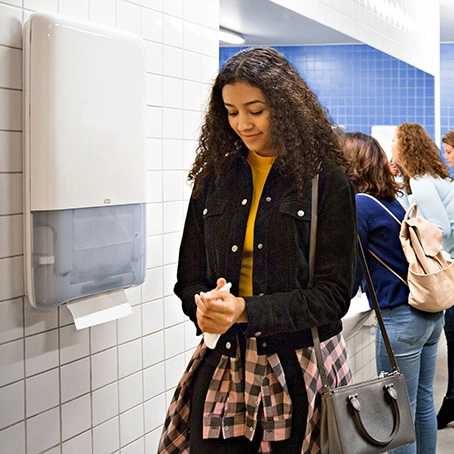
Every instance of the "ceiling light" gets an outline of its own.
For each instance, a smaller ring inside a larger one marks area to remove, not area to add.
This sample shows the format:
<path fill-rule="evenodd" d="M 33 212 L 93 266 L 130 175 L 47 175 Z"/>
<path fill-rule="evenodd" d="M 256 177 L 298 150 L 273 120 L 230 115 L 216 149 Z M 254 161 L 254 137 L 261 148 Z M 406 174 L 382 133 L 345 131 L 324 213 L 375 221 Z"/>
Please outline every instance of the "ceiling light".
<path fill-rule="evenodd" d="M 224 29 L 220 29 L 219 32 L 219 40 L 230 44 L 240 45 L 245 43 L 245 40 L 242 35 L 232 31 Z"/>

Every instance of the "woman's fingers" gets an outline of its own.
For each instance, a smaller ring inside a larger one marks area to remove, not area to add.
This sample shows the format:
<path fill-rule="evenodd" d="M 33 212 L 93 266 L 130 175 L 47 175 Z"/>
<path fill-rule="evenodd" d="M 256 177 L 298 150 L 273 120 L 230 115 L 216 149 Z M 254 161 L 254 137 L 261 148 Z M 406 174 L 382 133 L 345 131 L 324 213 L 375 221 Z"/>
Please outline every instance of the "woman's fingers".
<path fill-rule="evenodd" d="M 195 302 L 197 306 L 197 318 L 200 329 L 205 332 L 225 333 L 235 321 L 235 308 L 236 298 L 228 292 L 219 292 L 214 290 L 205 294 L 195 295 Z"/>
<path fill-rule="evenodd" d="M 216 290 L 219 290 L 227 284 L 227 283 L 226 279 L 221 277 L 217 279 L 217 285 Z"/>

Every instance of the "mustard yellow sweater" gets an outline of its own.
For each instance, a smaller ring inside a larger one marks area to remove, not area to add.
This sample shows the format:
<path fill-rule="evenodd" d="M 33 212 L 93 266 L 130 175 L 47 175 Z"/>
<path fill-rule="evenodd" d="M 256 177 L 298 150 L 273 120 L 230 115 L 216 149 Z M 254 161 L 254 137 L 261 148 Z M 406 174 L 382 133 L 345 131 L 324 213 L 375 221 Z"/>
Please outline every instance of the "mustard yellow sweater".
<path fill-rule="evenodd" d="M 254 229 L 255 220 L 261 194 L 267 177 L 276 157 L 263 157 L 252 151 L 249 151 L 247 160 L 251 167 L 253 182 L 253 195 L 247 225 L 244 244 L 241 271 L 239 285 L 239 296 L 252 296 L 253 259 Z"/>

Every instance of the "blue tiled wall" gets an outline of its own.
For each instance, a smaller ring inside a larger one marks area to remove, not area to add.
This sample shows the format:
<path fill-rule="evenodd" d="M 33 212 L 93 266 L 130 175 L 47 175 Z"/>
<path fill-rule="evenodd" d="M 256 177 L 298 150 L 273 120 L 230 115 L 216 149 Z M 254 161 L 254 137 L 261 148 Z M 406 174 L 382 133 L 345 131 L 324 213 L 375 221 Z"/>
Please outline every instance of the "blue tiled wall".
<path fill-rule="evenodd" d="M 454 129 L 454 44 L 442 44 L 440 50 L 440 77 L 441 99 L 441 136 L 451 129 Z"/>
<path fill-rule="evenodd" d="M 434 98 L 434 77 L 420 70 L 366 45 L 303 46 L 275 47 L 289 59 L 317 95 L 321 103 L 327 108 L 336 124 L 342 125 L 349 131 L 359 131 L 370 134 L 372 125 L 396 125 L 408 121 L 422 124 L 433 138 L 435 137 Z M 221 66 L 235 53 L 242 49 L 238 47 L 221 47 L 220 52 L 220 62 Z M 452 70 L 454 75 L 454 46 L 451 54 Z M 452 93 L 454 91 L 454 76 L 451 80 Z M 451 105 L 454 112 L 454 97 Z"/>
<path fill-rule="evenodd" d="M 440 135 L 441 138 L 447 131 L 454 129 L 454 44 L 441 44 L 440 49 L 440 95 L 441 99 L 440 103 L 441 107 L 440 124 L 441 128 Z M 454 179 L 454 167 L 449 168 Z M 440 145 L 443 150 L 442 143 Z"/>

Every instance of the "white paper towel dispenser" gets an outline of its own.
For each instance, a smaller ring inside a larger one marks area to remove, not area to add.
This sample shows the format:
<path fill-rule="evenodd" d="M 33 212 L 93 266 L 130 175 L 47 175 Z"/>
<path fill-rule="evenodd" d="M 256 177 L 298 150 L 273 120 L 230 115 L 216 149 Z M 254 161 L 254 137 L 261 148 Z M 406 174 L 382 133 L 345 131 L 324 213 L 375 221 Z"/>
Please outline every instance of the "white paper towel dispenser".
<path fill-rule="evenodd" d="M 72 300 L 141 284 L 145 280 L 146 262 L 145 151 L 145 73 L 144 42 L 140 37 L 118 30 L 48 14 L 33 13 L 24 28 L 24 258 L 26 295 L 34 308 L 54 307 Z"/>

